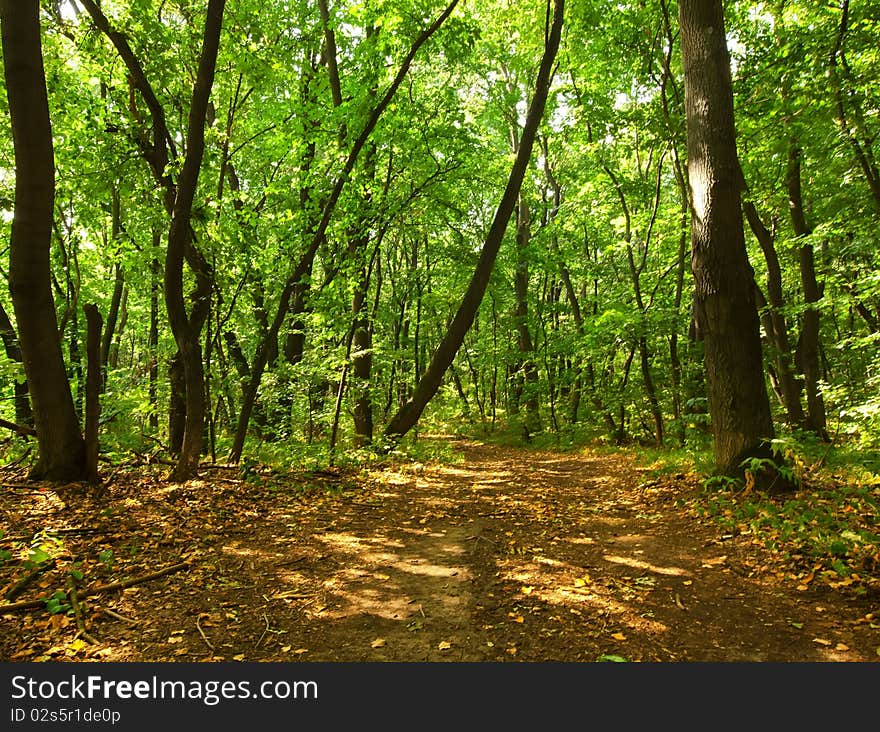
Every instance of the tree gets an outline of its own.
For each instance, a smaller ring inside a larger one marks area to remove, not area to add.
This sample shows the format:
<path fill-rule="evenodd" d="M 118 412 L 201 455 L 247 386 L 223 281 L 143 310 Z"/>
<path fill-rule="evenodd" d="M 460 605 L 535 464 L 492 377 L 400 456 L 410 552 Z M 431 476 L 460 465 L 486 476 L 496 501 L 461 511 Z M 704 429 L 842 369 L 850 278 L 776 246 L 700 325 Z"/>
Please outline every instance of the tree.
<path fill-rule="evenodd" d="M 564 11 L 564 0 L 555 0 L 552 23 L 545 41 L 545 50 L 538 72 L 533 96 L 527 113 L 516 156 L 506 185 L 487 236 L 476 268 L 460 305 L 441 342 L 436 349 L 427 370 L 417 384 L 411 397 L 388 422 L 384 431 L 385 436 L 391 440 L 398 440 L 416 424 L 425 408 L 440 386 L 443 376 L 450 366 L 475 318 L 484 294 L 509 221 L 517 202 L 523 178 L 529 161 L 549 92 L 556 55 L 560 43 Z"/>
<path fill-rule="evenodd" d="M 86 478 L 86 452 L 65 369 L 51 288 L 50 261 L 55 189 L 54 152 L 45 75 L 43 64 L 38 0 L 3 0 L 0 6 L 4 68 L 15 155 L 16 174 L 14 219 L 12 225 L 9 280 L 24 367 L 32 402 L 34 421 L 40 450 L 39 459 L 31 471 L 31 477 L 59 481 L 76 481 Z"/>
<path fill-rule="evenodd" d="M 694 302 L 697 322 L 705 343 L 705 365 L 711 418 L 713 427 L 716 469 L 725 474 L 736 474 L 744 457 L 770 454 L 767 441 L 773 437 L 773 426 L 763 370 L 758 313 L 755 301 L 754 276 L 746 251 L 742 218 L 741 195 L 744 183 L 736 152 L 732 86 L 722 4 L 721 0 L 681 0 L 679 7 L 685 87 L 688 169 L 692 214 L 692 267 L 695 284 Z"/>

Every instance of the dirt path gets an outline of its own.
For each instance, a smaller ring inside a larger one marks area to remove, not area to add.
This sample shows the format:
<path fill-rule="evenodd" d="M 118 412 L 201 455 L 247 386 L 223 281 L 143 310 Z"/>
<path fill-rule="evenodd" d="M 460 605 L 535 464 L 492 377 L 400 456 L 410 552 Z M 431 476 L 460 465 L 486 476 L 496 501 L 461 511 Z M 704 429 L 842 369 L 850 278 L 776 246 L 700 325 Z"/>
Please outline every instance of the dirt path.
<path fill-rule="evenodd" d="M 527 451 L 462 442 L 463 463 L 447 466 L 413 465 L 373 472 L 334 493 L 293 493 L 274 486 L 245 493 L 234 481 L 187 484 L 148 501 L 132 487 L 126 520 L 143 534 L 148 514 L 166 557 L 152 556 L 155 566 L 184 554 L 194 563 L 191 571 L 131 589 L 103 602 L 131 623 L 102 613 L 99 601 L 92 606 L 91 629 L 101 643 L 71 652 L 40 619 L 6 616 L 0 636 L 0 656 L 26 658 L 96 658 L 110 660 L 441 661 L 594 661 L 604 657 L 650 661 L 875 661 L 880 635 L 864 617 L 874 609 L 869 599 L 851 599 L 822 588 L 797 591 L 793 582 L 752 570 L 763 550 L 743 538 L 724 536 L 716 525 L 688 516 L 675 502 L 694 488 L 683 482 L 643 485 L 644 475 L 625 456 Z M 231 532 L 224 507 L 250 500 L 249 516 Z"/>

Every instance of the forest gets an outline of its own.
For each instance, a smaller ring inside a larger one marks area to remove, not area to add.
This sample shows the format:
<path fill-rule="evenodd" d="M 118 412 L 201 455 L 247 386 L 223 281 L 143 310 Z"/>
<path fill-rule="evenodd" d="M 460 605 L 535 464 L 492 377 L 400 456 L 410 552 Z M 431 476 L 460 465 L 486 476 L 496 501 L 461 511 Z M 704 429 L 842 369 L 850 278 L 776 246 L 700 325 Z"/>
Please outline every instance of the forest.
<path fill-rule="evenodd" d="M 635 0 L 610 4 L 593 0 L 235 0 L 0 0 L 4 94 L 0 95 L 0 206 L 4 227 L 0 298 L 0 459 L 0 657 L 30 660 L 877 660 L 880 651 L 880 410 L 880 162 L 880 3 L 875 0 Z"/>

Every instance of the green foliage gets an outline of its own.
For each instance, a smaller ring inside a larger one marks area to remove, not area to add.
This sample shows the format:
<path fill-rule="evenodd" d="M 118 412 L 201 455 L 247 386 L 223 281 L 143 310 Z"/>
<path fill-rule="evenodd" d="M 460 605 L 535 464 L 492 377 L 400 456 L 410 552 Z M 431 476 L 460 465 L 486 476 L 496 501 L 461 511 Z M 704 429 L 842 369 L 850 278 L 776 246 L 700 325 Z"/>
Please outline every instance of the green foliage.
<path fill-rule="evenodd" d="M 98 559 L 105 571 L 109 571 L 112 570 L 115 557 L 112 549 L 106 549 L 99 552 Z"/>
<path fill-rule="evenodd" d="M 50 597 L 45 600 L 46 608 L 51 615 L 72 612 L 72 607 L 68 600 L 67 594 L 63 590 L 58 590 Z"/>
<path fill-rule="evenodd" d="M 829 466 L 820 472 L 811 472 L 809 482 L 797 494 L 781 499 L 743 491 L 741 482 L 716 483 L 715 488 L 704 493 L 698 505 L 698 513 L 713 517 L 725 531 L 751 535 L 772 551 L 789 557 L 812 569 L 823 568 L 842 578 L 860 574 L 875 575 L 880 568 L 880 520 L 880 474 L 851 469 L 841 474 L 838 460 L 829 460 Z"/>
<path fill-rule="evenodd" d="M 624 4 L 609 14 L 607 4 L 586 0 L 567 8 L 567 32 L 543 124 L 517 207 L 529 213 L 527 239 L 511 223 L 475 322 L 418 429 L 522 444 L 567 449 L 591 442 L 688 451 L 700 473 L 711 437 L 701 343 L 692 334 L 683 85 L 676 8 L 658 0 Z M 419 54 L 356 164 L 307 276 L 302 301 L 287 316 L 261 384 L 245 458 L 281 470 L 370 463 L 386 450 L 381 428 L 413 391 L 461 301 L 507 177 L 544 41 L 546 4 L 533 0 L 462 4 Z M 193 220 L 194 241 L 213 269 L 209 316 L 201 335 L 209 410 L 205 453 L 220 458 L 229 449 L 250 368 L 288 276 L 299 261 L 353 141 L 413 40 L 438 12 L 441 4 L 420 1 L 331 4 L 329 26 L 335 35 L 341 101 L 331 93 L 322 20 L 315 4 L 286 0 L 273 4 L 242 2 L 226 14 Z M 829 55 L 841 23 L 841 7 L 797 2 L 732 5 L 727 9 L 740 156 L 750 199 L 773 233 L 780 264 L 787 335 L 795 351 L 806 308 L 799 265 L 802 246 L 813 246 L 820 282 L 821 391 L 834 438 L 865 450 L 880 447 L 877 211 L 857 150 L 877 158 L 876 4 L 854 4 L 836 71 Z M 168 451 L 169 364 L 177 348 L 167 323 L 162 282 L 169 218 L 146 153 L 155 142 L 150 108 L 130 82 L 116 51 L 84 13 L 63 21 L 46 13 L 43 44 L 55 141 L 57 194 L 51 273 L 69 376 L 78 405 L 83 395 L 84 302 L 95 302 L 107 321 L 118 272 L 126 288 L 110 349 L 102 403 L 101 450 L 112 463 Z M 175 177 L 180 169 L 203 18 L 200 7 L 146 0 L 136 3 L 106 3 L 103 9 L 132 45 L 165 112 L 171 142 L 166 172 Z M 811 234 L 794 236 L 785 179 L 793 139 L 802 149 L 802 186 Z M 374 420 L 374 450 L 354 449 L 353 414 L 361 396 L 368 396 Z M 2 417 L 15 419 L 12 386 L 24 376 L 19 362 L 2 359 Z M 371 343 L 361 353 L 349 345 L 355 299 L 361 296 Z M 789 460 L 744 465 L 797 480 L 804 468 Z M 746 232 L 757 283 L 766 290 L 767 264 L 757 240 Z M 0 209 L 11 219 L 14 175 L 0 175 Z M 342 369 L 347 371 L 334 450 L 329 445 Z M 17 437 L 3 451 L 7 460 L 19 459 L 28 447 Z M 371 357 L 369 379 L 353 378 L 356 359 Z M 301 354 L 284 353 L 294 330 L 305 337 Z M 406 441 L 397 450 L 414 456 L 430 442 Z M 521 408 L 530 396 L 538 402 L 540 430 L 530 414 Z M 0 155 L 13 160 L 9 129 L 0 138 Z M 768 383 L 778 353 L 765 342 Z M 795 428 L 777 404 L 779 433 Z M 835 84 L 839 84 L 848 124 L 841 124 Z M 525 273 L 525 296 L 517 298 L 515 282 Z M 184 288 L 190 293 L 196 279 L 188 268 Z M 524 352 L 521 332 L 527 331 L 533 348 Z M 158 341 L 148 339 L 154 316 Z"/>

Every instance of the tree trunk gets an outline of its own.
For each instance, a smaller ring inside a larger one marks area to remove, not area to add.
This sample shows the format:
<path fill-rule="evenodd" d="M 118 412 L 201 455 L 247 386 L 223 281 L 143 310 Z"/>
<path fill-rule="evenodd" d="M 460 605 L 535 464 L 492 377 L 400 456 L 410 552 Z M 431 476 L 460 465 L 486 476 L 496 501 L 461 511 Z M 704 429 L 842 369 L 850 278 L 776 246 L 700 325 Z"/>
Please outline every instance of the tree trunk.
<path fill-rule="evenodd" d="M 12 128 L 16 174 L 14 215 L 11 234 L 9 283 L 19 334 L 21 352 L 30 392 L 40 455 L 30 475 L 34 478 L 58 481 L 76 481 L 86 478 L 85 447 L 65 370 L 50 280 L 50 252 L 54 202 L 54 153 L 40 35 L 39 4 L 36 0 L 1 0 L 0 7 L 5 80 Z"/>
<path fill-rule="evenodd" d="M 551 27 L 536 81 L 534 95 L 528 111 L 519 149 L 506 186 L 466 293 L 443 339 L 437 348 L 425 373 L 418 383 L 411 398 L 391 419 L 384 430 L 385 436 L 394 441 L 406 434 L 415 424 L 441 384 L 443 376 L 451 363 L 475 317 L 487 285 L 510 218 L 513 213 L 547 99 L 556 53 L 558 49 L 562 30 L 564 0 L 556 0 Z"/>
<path fill-rule="evenodd" d="M 523 423 L 523 435 L 527 441 L 531 439 L 531 435 L 541 431 L 541 422 L 538 398 L 538 374 L 534 358 L 534 346 L 528 322 L 528 300 L 529 268 L 527 251 L 531 236 L 530 210 L 527 202 L 521 194 L 516 211 L 516 246 L 517 250 L 514 288 L 515 298 L 515 310 L 514 314 L 517 332 L 517 348 L 520 360 L 517 366 L 517 373 L 518 384 L 522 384 L 520 396 L 525 396 L 526 417 Z"/>
<path fill-rule="evenodd" d="M 0 302 L 0 338 L 3 342 L 6 354 L 13 361 L 19 364 L 23 361 L 18 337 L 7 312 Z M 16 379 L 14 383 L 14 399 L 16 423 L 20 425 L 33 426 L 33 416 L 30 404 L 27 381 L 20 382 Z"/>
<path fill-rule="evenodd" d="M 181 449 L 170 479 L 181 482 L 196 476 L 202 444 L 205 410 L 204 379 L 200 331 L 187 315 L 184 299 L 183 264 L 190 241 L 192 206 L 205 147 L 204 134 L 208 103 L 214 78 L 225 0 L 209 0 L 199 67 L 193 91 L 188 124 L 186 154 L 176 190 L 166 253 L 164 291 L 170 326 L 177 344 L 183 369 L 186 388 L 186 418 Z"/>
<path fill-rule="evenodd" d="M 798 381 L 795 375 L 788 332 L 788 326 L 783 312 L 784 306 L 781 268 L 775 246 L 773 233 L 763 224 L 752 202 L 745 202 L 743 206 L 749 224 L 762 249 L 767 267 L 767 313 L 764 317 L 765 331 L 772 346 L 780 394 L 790 424 L 800 426 L 804 420 L 801 398 L 802 385 Z M 759 293 L 759 307 L 761 306 Z"/>
<path fill-rule="evenodd" d="M 680 0 L 679 6 L 685 86 L 688 147 L 688 171 L 692 217 L 692 266 L 695 282 L 694 302 L 697 321 L 705 342 L 705 364 L 711 417 L 713 425 L 716 470 L 727 475 L 741 474 L 740 461 L 749 456 L 770 456 L 767 441 L 773 437 L 773 426 L 763 370 L 759 324 L 753 285 L 754 275 L 746 254 L 740 196 L 744 183 L 736 152 L 732 87 L 721 0 Z"/>
<path fill-rule="evenodd" d="M 795 237 L 802 239 L 799 249 L 799 267 L 806 308 L 803 314 L 799 340 L 796 350 L 796 364 L 803 375 L 807 401 L 807 414 L 804 426 L 824 440 L 828 440 L 824 402 L 818 383 L 821 377 L 819 350 L 820 313 L 818 305 L 823 296 L 822 289 L 817 282 L 813 244 L 807 239 L 812 229 L 807 225 L 803 202 L 801 180 L 801 149 L 792 142 L 789 147 L 787 174 L 787 184 L 789 199 L 789 207 Z"/>
<path fill-rule="evenodd" d="M 228 458 L 230 462 L 236 463 L 240 460 L 247 433 L 247 428 L 265 367 L 267 363 L 270 339 L 277 339 L 279 331 L 289 312 L 290 301 L 297 284 L 303 280 L 306 272 L 312 265 L 316 252 L 323 241 L 343 189 L 363 148 L 366 144 L 380 118 L 390 103 L 407 74 L 418 51 L 442 25 L 453 11 L 460 0 L 452 0 L 436 20 L 417 37 L 401 65 L 395 77 L 379 102 L 371 111 L 363 129 L 353 144 L 343 167 L 323 207 L 321 218 L 313 234 L 311 242 L 286 282 L 279 299 L 278 308 L 269 330 L 257 350 L 252 366 L 252 374 L 243 401 L 231 449 Z"/>
<path fill-rule="evenodd" d="M 87 365 L 85 408 L 85 426 L 86 468 L 88 481 L 93 485 L 100 484 L 98 469 L 99 439 L 100 397 L 103 384 L 101 342 L 102 318 L 96 304 L 85 304 L 83 308 L 87 324 L 87 338 L 86 343 Z"/>
<path fill-rule="evenodd" d="M 149 424 L 153 432 L 157 432 L 159 425 L 158 390 L 159 365 L 158 354 L 158 344 L 159 340 L 158 323 L 159 299 L 159 280 L 161 276 L 159 261 L 154 258 L 151 263 L 150 304 L 150 316 L 148 336 L 149 362 L 149 385 L 148 389 L 150 408 Z M 153 236 L 154 250 L 158 250 L 161 238 L 157 229 Z"/>

